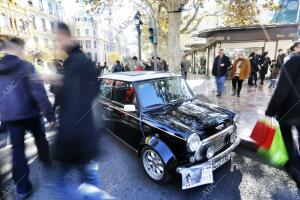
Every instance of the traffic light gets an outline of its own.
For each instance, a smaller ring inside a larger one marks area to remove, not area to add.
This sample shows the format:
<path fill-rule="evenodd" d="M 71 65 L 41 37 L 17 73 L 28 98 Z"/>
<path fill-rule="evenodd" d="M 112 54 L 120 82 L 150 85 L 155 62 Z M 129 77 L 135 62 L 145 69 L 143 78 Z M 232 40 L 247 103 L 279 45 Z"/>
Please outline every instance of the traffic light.
<path fill-rule="evenodd" d="M 157 44 L 158 42 L 157 30 L 156 25 L 156 21 L 155 19 L 151 19 L 150 22 L 150 28 L 148 29 L 150 34 L 149 39 L 152 44 Z"/>

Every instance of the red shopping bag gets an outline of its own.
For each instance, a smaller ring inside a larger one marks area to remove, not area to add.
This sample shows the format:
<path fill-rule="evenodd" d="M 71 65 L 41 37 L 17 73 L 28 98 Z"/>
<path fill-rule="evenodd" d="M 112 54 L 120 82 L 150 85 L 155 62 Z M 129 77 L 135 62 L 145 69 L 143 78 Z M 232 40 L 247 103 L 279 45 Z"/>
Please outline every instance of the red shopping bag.
<path fill-rule="evenodd" d="M 264 148 L 264 149 L 268 149 L 271 147 L 272 143 L 276 130 L 272 123 L 269 123 L 265 120 L 259 120 L 256 124 L 252 132 L 250 137 L 255 141 L 258 146 Z"/>

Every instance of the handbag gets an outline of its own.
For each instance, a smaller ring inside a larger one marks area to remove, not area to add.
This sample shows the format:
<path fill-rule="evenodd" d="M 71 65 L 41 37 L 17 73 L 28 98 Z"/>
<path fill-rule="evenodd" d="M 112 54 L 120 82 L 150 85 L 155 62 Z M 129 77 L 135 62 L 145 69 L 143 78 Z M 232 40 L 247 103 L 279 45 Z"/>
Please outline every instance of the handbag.
<path fill-rule="evenodd" d="M 269 118 L 265 118 L 265 119 L 260 120 L 256 123 L 254 128 L 250 136 L 255 142 L 258 147 L 262 147 L 266 149 L 268 149 L 270 148 L 275 134 L 276 128 L 274 122 L 274 120 Z"/>
<path fill-rule="evenodd" d="M 285 144 L 279 127 L 277 127 L 276 130 L 272 143 L 272 144 L 269 149 L 267 149 L 263 147 L 258 148 L 258 154 L 260 155 L 269 161 L 271 164 L 275 166 L 280 167 L 284 166 L 289 159 Z"/>

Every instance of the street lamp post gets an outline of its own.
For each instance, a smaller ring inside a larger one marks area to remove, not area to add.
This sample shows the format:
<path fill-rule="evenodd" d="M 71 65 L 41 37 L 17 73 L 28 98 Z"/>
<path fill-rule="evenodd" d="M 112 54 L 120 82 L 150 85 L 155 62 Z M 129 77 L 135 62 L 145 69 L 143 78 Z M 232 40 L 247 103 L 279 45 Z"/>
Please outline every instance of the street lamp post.
<path fill-rule="evenodd" d="M 136 28 L 138 35 L 138 59 L 141 60 L 141 25 L 143 25 L 143 23 L 140 18 L 141 16 L 140 12 L 138 10 L 134 17 L 134 21 L 135 21 Z"/>

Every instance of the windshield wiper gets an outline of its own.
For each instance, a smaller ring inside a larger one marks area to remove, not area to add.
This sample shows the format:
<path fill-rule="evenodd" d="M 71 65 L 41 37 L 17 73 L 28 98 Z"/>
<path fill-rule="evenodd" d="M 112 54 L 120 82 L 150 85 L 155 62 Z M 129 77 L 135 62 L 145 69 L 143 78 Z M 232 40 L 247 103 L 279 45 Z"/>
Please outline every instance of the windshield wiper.
<path fill-rule="evenodd" d="M 155 103 L 157 104 L 153 104 L 146 107 L 147 108 L 156 107 L 161 106 L 165 106 L 167 104 L 161 103 Z"/>

